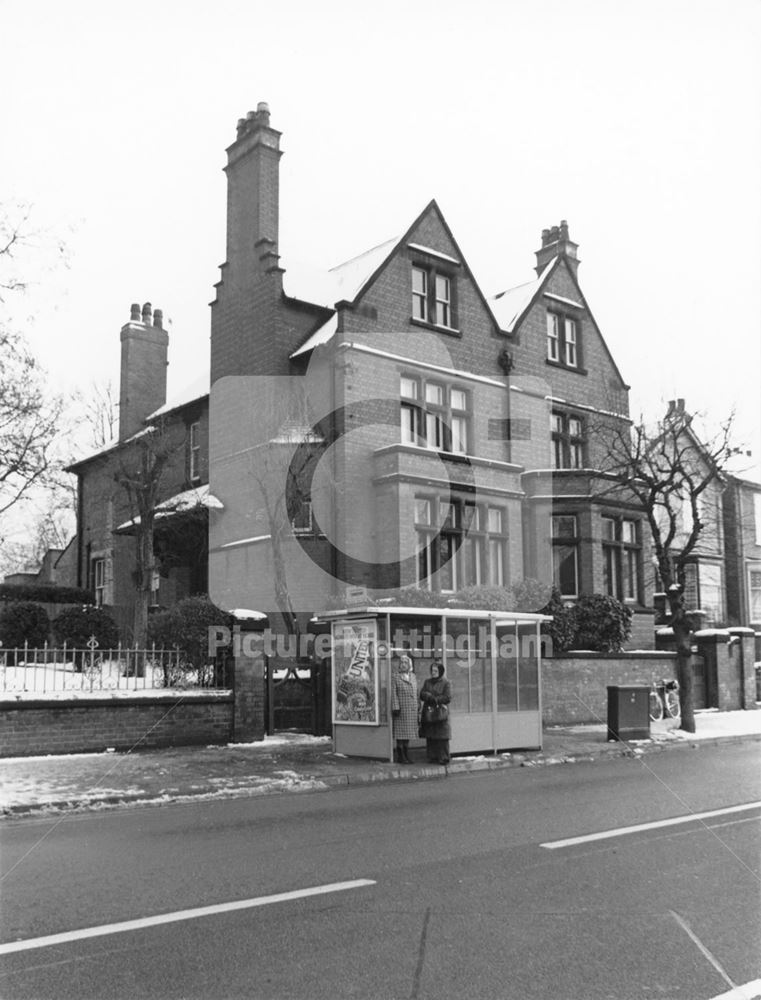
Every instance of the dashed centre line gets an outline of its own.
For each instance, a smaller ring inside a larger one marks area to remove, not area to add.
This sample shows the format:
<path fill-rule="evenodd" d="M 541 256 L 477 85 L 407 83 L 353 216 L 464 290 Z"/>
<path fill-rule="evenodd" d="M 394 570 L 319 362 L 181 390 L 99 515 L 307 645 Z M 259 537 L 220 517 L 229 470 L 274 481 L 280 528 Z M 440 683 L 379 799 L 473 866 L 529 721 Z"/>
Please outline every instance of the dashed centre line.
<path fill-rule="evenodd" d="M 138 930 L 159 925 L 195 919 L 283 902 L 375 885 L 375 880 L 359 879 L 286 892 L 271 895 L 183 910 L 110 924 L 86 928 L 29 939 L 0 944 L 0 955 L 3 955 L 91 938 Z"/>
<path fill-rule="evenodd" d="M 749 803 L 698 813 L 690 813 L 683 816 L 624 827 L 616 828 L 586 835 L 541 843 L 541 847 L 551 850 L 617 837 L 639 832 L 663 828 L 695 821 L 700 821 L 718 816 L 727 815 L 755 809 L 761 807 L 761 801 Z"/>

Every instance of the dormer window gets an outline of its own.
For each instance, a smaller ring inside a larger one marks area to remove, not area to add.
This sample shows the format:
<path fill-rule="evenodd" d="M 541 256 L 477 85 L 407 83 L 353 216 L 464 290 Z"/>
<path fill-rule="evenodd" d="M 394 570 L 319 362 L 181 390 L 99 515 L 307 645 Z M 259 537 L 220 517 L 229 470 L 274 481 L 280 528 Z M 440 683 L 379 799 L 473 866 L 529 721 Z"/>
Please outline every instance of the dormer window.
<path fill-rule="evenodd" d="M 449 274 L 437 268 L 414 264 L 411 269 L 412 285 L 412 320 L 424 323 L 449 331 L 456 330 L 455 291 L 454 279 Z"/>

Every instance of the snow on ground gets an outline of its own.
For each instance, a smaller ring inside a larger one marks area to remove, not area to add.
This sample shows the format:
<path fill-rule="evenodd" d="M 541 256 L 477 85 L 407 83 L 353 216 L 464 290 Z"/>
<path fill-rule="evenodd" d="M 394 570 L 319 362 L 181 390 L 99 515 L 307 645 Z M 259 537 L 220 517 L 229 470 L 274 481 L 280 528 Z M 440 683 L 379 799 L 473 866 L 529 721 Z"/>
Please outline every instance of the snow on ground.
<path fill-rule="evenodd" d="M 694 740 L 755 734 L 761 734 L 761 710 L 744 710 L 721 712 L 716 709 L 695 711 L 696 733 L 688 733 L 678 728 L 679 720 L 665 719 L 660 722 L 650 722 L 651 739 L 659 741 L 668 740 Z M 562 727 L 548 727 L 549 732 L 588 733 L 606 733 L 607 725 L 578 725 Z"/>
<path fill-rule="evenodd" d="M 124 663 L 116 659 L 96 661 L 92 667 L 86 663 L 83 670 L 76 670 L 71 662 L 56 662 L 45 664 L 22 664 L 15 666 L 0 666 L 0 701 L 34 700 L 40 698 L 62 700 L 129 698 L 154 697 L 159 694 L 189 696 L 196 694 L 207 696 L 212 692 L 229 693 L 220 689 L 197 688 L 197 671 L 179 671 L 173 668 L 168 674 L 172 686 L 167 686 L 165 673 L 162 665 L 146 662 L 142 676 L 125 676 Z"/>

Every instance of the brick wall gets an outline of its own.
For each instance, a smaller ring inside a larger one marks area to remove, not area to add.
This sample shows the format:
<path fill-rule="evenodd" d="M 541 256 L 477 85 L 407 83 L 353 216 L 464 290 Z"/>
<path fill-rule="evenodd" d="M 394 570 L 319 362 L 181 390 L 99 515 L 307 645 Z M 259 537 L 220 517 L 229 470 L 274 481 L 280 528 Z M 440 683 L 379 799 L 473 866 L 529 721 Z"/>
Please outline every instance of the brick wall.
<path fill-rule="evenodd" d="M 101 752 L 110 747 L 121 750 L 193 745 L 224 744 L 231 740 L 233 721 L 233 694 L 184 699 L 163 695 L 151 699 L 93 700 L 84 699 L 70 702 L 42 700 L 0 705 L 0 756 L 20 756 L 82 752 Z"/>
<path fill-rule="evenodd" d="M 544 725 L 598 724 L 607 722 L 607 687 L 611 685 L 651 685 L 652 681 L 676 677 L 676 654 L 666 652 L 651 653 L 611 654 L 568 653 L 563 656 L 544 659 L 542 666 L 542 716 Z"/>

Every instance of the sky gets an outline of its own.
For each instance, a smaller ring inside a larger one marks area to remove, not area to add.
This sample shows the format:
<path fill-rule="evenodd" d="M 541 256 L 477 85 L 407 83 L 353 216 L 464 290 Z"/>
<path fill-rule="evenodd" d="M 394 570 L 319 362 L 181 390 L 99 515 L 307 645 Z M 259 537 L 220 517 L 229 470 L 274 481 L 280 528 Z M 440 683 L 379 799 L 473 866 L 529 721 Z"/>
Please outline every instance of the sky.
<path fill-rule="evenodd" d="M 282 132 L 280 254 L 287 271 L 289 257 L 329 268 L 403 231 L 435 196 L 481 288 L 489 295 L 531 279 L 542 230 L 566 219 L 579 248 L 581 288 L 631 390 L 632 413 L 658 417 L 670 398 L 683 397 L 714 426 L 736 407 L 736 443 L 761 456 L 761 8 L 760 0 L 488 0 L 385 3 L 234 0 L 136 0 L 120 5 L 82 0 L 0 0 L 0 59 L 9 88 L 0 107 L 0 199 L 29 205 L 35 229 L 67 244 L 66 265 L 50 267 L 44 251 L 33 251 L 23 263 L 33 283 L 15 312 L 54 389 L 65 392 L 118 382 L 119 334 L 132 302 L 151 301 L 170 321 L 169 395 L 182 390 L 208 363 L 211 298 L 225 252 L 225 149 L 234 141 L 236 121 L 263 100 L 270 105 L 272 126 Z"/>

